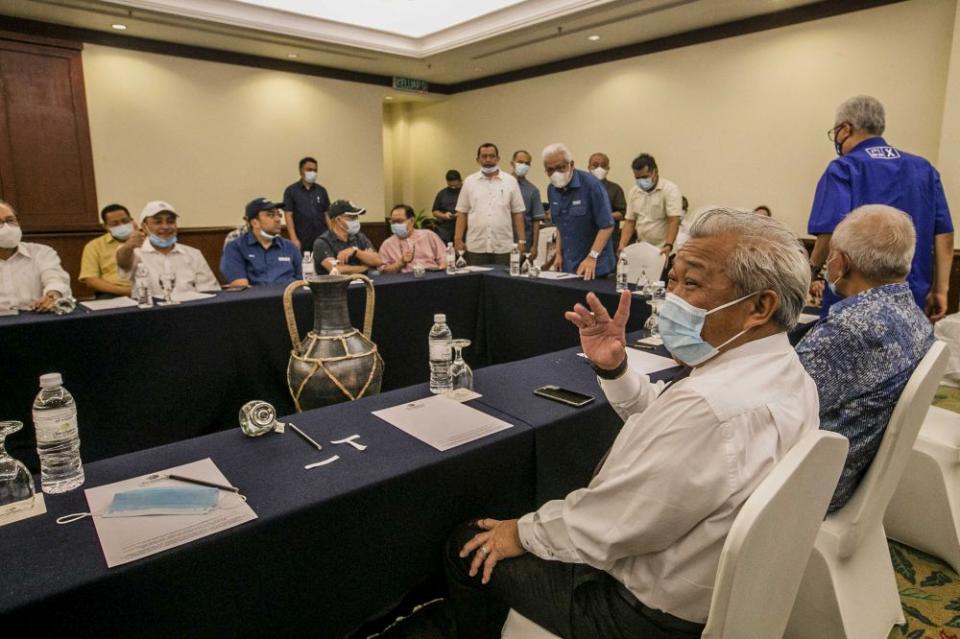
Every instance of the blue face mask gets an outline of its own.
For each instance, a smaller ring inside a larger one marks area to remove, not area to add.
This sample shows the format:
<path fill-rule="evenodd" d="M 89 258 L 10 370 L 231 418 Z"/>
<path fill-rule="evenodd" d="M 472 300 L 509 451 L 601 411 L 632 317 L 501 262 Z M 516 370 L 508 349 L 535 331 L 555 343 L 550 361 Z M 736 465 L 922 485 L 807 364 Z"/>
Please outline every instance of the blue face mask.
<path fill-rule="evenodd" d="M 717 347 L 706 342 L 701 335 L 706 316 L 735 304 L 758 293 L 751 293 L 708 311 L 694 306 L 672 293 L 668 293 L 659 314 L 659 329 L 664 345 L 676 359 L 690 366 L 697 366 L 716 356 L 722 348 L 744 334 L 750 329 L 744 329 Z"/>
<path fill-rule="evenodd" d="M 354 218 L 347 221 L 346 224 L 346 228 L 348 235 L 352 236 L 356 235 L 360 232 L 361 226 L 360 221 Z"/>
<path fill-rule="evenodd" d="M 204 514 L 216 507 L 219 499 L 218 489 L 209 487 L 195 487 L 169 488 L 158 487 L 128 490 L 116 493 L 104 516 L 113 517 L 162 515 Z"/>
<path fill-rule="evenodd" d="M 123 224 L 108 228 L 110 233 L 116 240 L 125 241 L 132 235 L 133 229 L 133 224 L 130 222 Z"/>
<path fill-rule="evenodd" d="M 641 178 L 636 180 L 638 187 L 645 191 L 650 191 L 654 186 L 654 181 L 649 178 Z"/>
<path fill-rule="evenodd" d="M 177 240 L 177 236 L 175 235 L 165 239 L 162 238 L 152 233 L 148 235 L 150 243 L 157 248 L 168 248 L 174 245 Z"/>
<path fill-rule="evenodd" d="M 394 235 L 401 239 L 405 239 L 409 235 L 406 223 L 391 223 L 391 230 Z"/>

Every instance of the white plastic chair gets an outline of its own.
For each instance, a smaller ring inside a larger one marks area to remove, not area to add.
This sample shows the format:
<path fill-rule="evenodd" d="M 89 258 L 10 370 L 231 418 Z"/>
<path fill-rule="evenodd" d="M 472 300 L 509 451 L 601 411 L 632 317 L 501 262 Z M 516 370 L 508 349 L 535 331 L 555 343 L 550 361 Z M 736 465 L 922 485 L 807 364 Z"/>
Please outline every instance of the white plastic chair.
<path fill-rule="evenodd" d="M 921 361 L 906 385 L 895 407 L 874 460 L 853 496 L 843 508 L 827 517 L 821 526 L 784 637 L 802 639 L 819 638 L 885 639 L 894 625 L 905 623 L 882 520 L 891 498 L 900 480 L 922 423 L 946 366 L 948 354 L 944 344 L 937 340 Z"/>
<path fill-rule="evenodd" d="M 781 635 L 789 617 L 804 568 L 844 463 L 848 445 L 846 438 L 826 431 L 813 431 L 803 436 L 760 484 L 743 505 L 728 534 L 721 554 L 707 623 L 703 636 L 707 639 L 764 639 Z M 504 639 L 547 639 L 555 636 L 511 609 L 502 633 Z"/>
<path fill-rule="evenodd" d="M 660 253 L 660 249 L 653 245 L 646 242 L 636 242 L 624 248 L 621 254 L 626 256 L 629 272 L 629 280 L 631 284 L 635 284 L 641 279 L 641 273 L 645 271 L 649 281 L 654 282 L 659 281 L 667 258 Z"/>
<path fill-rule="evenodd" d="M 943 559 L 956 571 L 960 571 L 960 414 L 932 406 L 922 425 L 905 470 L 886 512 L 884 526 L 888 537 Z"/>

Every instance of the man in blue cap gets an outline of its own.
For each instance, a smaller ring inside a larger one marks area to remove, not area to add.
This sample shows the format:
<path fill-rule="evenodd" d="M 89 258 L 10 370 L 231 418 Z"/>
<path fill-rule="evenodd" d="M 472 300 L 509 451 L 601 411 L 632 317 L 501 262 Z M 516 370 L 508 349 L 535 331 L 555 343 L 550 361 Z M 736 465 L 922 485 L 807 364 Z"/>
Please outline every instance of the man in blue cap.
<path fill-rule="evenodd" d="M 945 316 L 953 249 L 953 228 L 939 173 L 927 160 L 892 147 L 881 137 L 885 128 L 885 112 L 880 102 L 871 96 L 855 96 L 838 107 L 834 126 L 827 132 L 839 157 L 829 164 L 818 184 L 807 231 L 817 238 L 811 257 L 811 270 L 815 277 L 820 274 L 830 250 L 830 239 L 834 229 L 850 211 L 867 204 L 885 204 L 905 212 L 912 218 L 916 231 L 916 247 L 907 281 L 916 302 L 932 322 Z M 816 295 L 823 291 L 822 317 L 826 317 L 830 306 L 841 299 L 826 288 L 821 278 L 810 290 Z"/>
<path fill-rule="evenodd" d="M 253 200 L 246 205 L 245 216 L 249 227 L 248 231 L 226 245 L 220 263 L 220 270 L 230 287 L 253 285 L 285 284 L 302 278 L 302 256 L 300 250 L 291 242 L 281 236 L 282 214 L 279 205 L 262 197 Z"/>

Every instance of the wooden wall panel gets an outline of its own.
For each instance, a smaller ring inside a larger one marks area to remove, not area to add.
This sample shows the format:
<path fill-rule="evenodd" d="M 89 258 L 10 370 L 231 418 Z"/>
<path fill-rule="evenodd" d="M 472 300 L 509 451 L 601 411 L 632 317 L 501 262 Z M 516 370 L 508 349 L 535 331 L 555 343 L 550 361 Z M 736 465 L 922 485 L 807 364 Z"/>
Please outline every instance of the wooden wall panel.
<path fill-rule="evenodd" d="M 23 42 L 23 36 L 7 37 L 0 31 L 0 195 L 16 208 L 22 221 L 31 228 L 50 231 L 91 230 L 97 225 L 97 203 L 79 43 L 65 43 L 64 47 L 54 41 L 42 40 L 35 43 Z"/>

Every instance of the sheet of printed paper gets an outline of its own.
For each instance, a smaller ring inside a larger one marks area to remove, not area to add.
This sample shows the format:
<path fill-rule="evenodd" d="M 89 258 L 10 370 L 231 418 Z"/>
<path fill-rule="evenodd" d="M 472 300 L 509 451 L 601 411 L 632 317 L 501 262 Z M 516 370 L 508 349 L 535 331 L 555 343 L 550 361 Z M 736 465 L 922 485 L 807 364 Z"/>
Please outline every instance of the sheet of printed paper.
<path fill-rule="evenodd" d="M 441 451 L 447 450 L 514 426 L 513 425 L 441 395 L 431 397 L 386 409 L 375 411 L 371 413 L 406 433 Z"/>
<path fill-rule="evenodd" d="M 174 480 L 146 481 L 149 474 L 175 474 L 223 485 L 231 484 L 209 457 L 199 461 L 167 469 L 156 469 L 146 475 L 84 490 L 108 567 L 125 564 L 239 525 L 257 518 L 251 507 L 233 493 L 221 490 L 217 507 L 205 514 L 104 517 L 98 515 L 105 513 L 117 492 L 149 487 L 186 487 L 190 484 Z"/>

